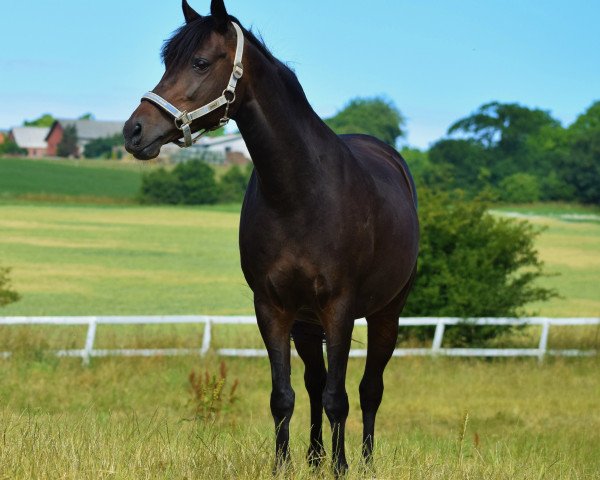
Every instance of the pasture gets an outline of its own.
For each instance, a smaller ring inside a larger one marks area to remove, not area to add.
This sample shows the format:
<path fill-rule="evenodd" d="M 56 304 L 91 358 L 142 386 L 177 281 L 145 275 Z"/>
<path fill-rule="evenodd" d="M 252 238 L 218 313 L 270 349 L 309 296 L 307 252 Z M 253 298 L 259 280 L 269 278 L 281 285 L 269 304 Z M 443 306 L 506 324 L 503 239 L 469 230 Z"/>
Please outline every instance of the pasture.
<path fill-rule="evenodd" d="M 86 331 L 76 328 L 4 328 L 0 330 L 0 350 L 13 349 L 15 357 L 0 362 L 0 479 L 51 478 L 81 479 L 198 478 L 270 478 L 273 452 L 272 421 L 269 410 L 270 377 L 267 359 L 228 359 L 225 392 L 239 379 L 234 401 L 220 406 L 217 414 L 196 417 L 188 380 L 190 372 L 218 374 L 220 359 L 210 355 L 206 358 L 101 359 L 84 368 L 79 359 L 58 359 L 47 353 L 46 348 L 81 347 Z M 348 386 L 351 409 L 348 427 L 350 478 L 472 479 L 597 478 L 600 474 L 600 364 L 597 358 L 571 359 L 485 361 L 436 358 L 393 359 L 385 373 L 386 391 L 378 420 L 375 472 L 365 472 L 360 461 L 360 410 L 357 390 L 365 360 L 350 359 Z M 252 314 L 251 296 L 240 271 L 237 244 L 238 205 L 199 208 L 7 202 L 0 203 L 0 249 L 2 262 L 13 267 L 12 279 L 24 299 L 1 310 L 2 315 Z M 538 314 L 552 316 L 597 316 L 600 309 L 599 283 L 600 229 L 599 222 L 570 222 L 542 216 L 532 220 L 547 228 L 537 242 L 549 272 L 562 274 L 543 281 L 556 286 L 564 297 L 536 307 Z M 198 347 L 202 332 L 199 327 L 107 327 L 98 331 L 97 347 Z M 292 423 L 292 478 L 315 478 L 303 461 L 308 440 L 308 399 L 302 384 L 302 364 L 293 360 L 293 385 L 298 399 Z M 215 330 L 214 347 L 260 347 L 260 340 L 254 326 Z M 551 335 L 550 346 L 598 346 L 598 332 L 581 331 L 570 336 L 559 329 Z M 526 332 L 514 341 L 531 345 L 531 338 Z M 332 478 L 328 468 L 322 468 L 316 478 Z M 357 331 L 356 342 L 365 341 Z"/>

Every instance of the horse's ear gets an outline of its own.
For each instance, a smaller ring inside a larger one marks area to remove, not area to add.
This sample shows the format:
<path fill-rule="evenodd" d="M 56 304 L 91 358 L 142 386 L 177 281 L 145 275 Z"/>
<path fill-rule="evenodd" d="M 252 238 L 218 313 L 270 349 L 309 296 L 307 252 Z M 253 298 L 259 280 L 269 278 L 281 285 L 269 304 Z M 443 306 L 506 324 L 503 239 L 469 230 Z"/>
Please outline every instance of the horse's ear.
<path fill-rule="evenodd" d="M 188 3 L 187 0 L 182 0 L 182 5 L 183 13 L 187 24 L 201 17 Z"/>
<path fill-rule="evenodd" d="M 224 33 L 227 31 L 229 20 L 229 16 L 224 3 L 224 0 L 212 0 L 211 5 L 211 14 L 215 22 L 217 31 Z"/>

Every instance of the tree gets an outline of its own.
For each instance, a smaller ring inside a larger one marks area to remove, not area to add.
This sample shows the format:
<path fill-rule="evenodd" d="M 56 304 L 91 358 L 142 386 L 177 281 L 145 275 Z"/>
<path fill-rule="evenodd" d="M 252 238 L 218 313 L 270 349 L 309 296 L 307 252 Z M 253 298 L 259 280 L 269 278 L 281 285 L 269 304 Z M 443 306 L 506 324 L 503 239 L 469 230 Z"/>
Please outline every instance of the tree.
<path fill-rule="evenodd" d="M 471 139 L 445 139 L 439 141 L 431 147 L 429 152 L 430 170 L 425 177 L 427 185 L 441 187 L 446 190 L 460 189 L 470 194 L 470 196 L 475 196 L 489 184 L 491 173 L 491 161 L 489 152 L 485 149 L 481 143 Z"/>
<path fill-rule="evenodd" d="M 79 153 L 78 148 L 78 141 L 77 130 L 75 125 L 70 125 L 65 127 L 62 138 L 57 147 L 57 155 L 60 157 L 70 157 L 72 156 L 77 157 Z"/>
<path fill-rule="evenodd" d="M 515 317 L 530 313 L 525 309 L 529 303 L 546 300 L 554 296 L 555 292 L 537 285 L 537 280 L 544 275 L 543 268 L 534 244 L 538 231 L 530 224 L 512 219 L 494 217 L 488 213 L 488 206 L 482 201 L 466 201 L 463 196 L 446 193 L 434 193 L 429 189 L 421 188 L 419 205 L 421 226 L 421 237 L 417 279 L 404 312 L 405 316 L 495 317 Z M 449 340 L 455 344 L 481 344 L 505 331 L 504 327 L 474 327 L 467 324 L 454 329 L 449 329 Z M 423 329 L 414 332 L 421 335 Z"/>
<path fill-rule="evenodd" d="M 540 200 L 541 194 L 540 185 L 537 178 L 531 174 L 523 173 L 517 173 L 503 179 L 500 184 L 500 199 L 506 202 L 517 203 L 531 203 Z"/>
<path fill-rule="evenodd" d="M 12 289 L 11 282 L 9 277 L 10 269 L 5 267 L 0 267 L 0 307 L 4 306 L 17 301 L 20 299 L 20 295 Z"/>
<path fill-rule="evenodd" d="M 84 156 L 87 158 L 111 158 L 114 147 L 121 146 L 124 144 L 123 135 L 119 133 L 109 137 L 105 137 L 92 140 L 86 144 L 84 151 Z"/>
<path fill-rule="evenodd" d="M 585 203 L 600 204 L 600 101 L 597 101 L 570 126 L 567 131 L 567 140 L 570 155 L 565 158 L 562 174 L 567 183 L 575 187 L 578 200 Z"/>
<path fill-rule="evenodd" d="M 89 113 L 89 112 L 84 114 L 79 117 L 79 120 L 93 120 L 95 119 L 95 115 L 93 113 Z"/>
<path fill-rule="evenodd" d="M 47 113 L 34 120 L 30 121 L 24 121 L 23 126 L 39 127 L 50 127 L 55 123 L 55 118 L 51 114 Z"/>
<path fill-rule="evenodd" d="M 16 142 L 8 139 L 0 144 L 0 155 L 27 155 L 27 150 L 19 147 Z"/>
<path fill-rule="evenodd" d="M 373 98 L 357 98 L 351 101 L 339 112 L 335 116 L 325 120 L 329 127 L 338 134 L 342 134 L 359 133 L 371 135 L 395 147 L 397 140 L 405 135 L 403 128 L 405 122 L 404 118 L 400 112 L 392 102 L 379 97 Z"/>

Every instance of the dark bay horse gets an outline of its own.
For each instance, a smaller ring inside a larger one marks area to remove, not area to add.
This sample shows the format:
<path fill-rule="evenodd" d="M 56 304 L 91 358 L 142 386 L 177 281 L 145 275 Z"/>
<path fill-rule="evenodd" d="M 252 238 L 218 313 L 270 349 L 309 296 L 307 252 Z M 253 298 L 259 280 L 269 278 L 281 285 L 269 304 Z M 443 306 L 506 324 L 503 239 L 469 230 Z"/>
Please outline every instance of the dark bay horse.
<path fill-rule="evenodd" d="M 210 16 L 201 16 L 183 0 L 183 10 L 186 22 L 165 44 L 162 51 L 166 72 L 154 90 L 146 95 L 124 127 L 127 150 L 140 160 L 156 157 L 162 145 L 183 138 L 183 145 L 193 144 L 192 133 L 221 126 L 231 117 L 236 121 L 251 154 L 255 168 L 243 204 L 239 238 L 243 272 L 253 292 L 258 325 L 270 358 L 272 378 L 271 408 L 276 428 L 276 465 L 282 465 L 289 456 L 289 425 L 296 398 L 290 382 L 290 336 L 305 365 L 304 381 L 310 398 L 311 415 L 309 461 L 317 465 L 323 457 L 322 416 L 323 408 L 332 426 L 332 456 L 337 473 L 347 470 L 344 443 L 345 424 L 349 409 L 345 380 L 354 320 L 366 316 L 368 324 L 368 355 L 359 394 L 363 418 L 363 453 L 367 462 L 372 457 L 375 417 L 383 396 L 383 373 L 396 345 L 399 318 L 414 279 L 419 237 L 415 187 L 405 162 L 394 149 L 369 135 L 335 135 L 313 111 L 294 73 L 272 55 L 260 41 L 227 12 L 222 0 L 212 0 Z M 327 367 L 323 358 L 322 339 L 326 339 Z"/>

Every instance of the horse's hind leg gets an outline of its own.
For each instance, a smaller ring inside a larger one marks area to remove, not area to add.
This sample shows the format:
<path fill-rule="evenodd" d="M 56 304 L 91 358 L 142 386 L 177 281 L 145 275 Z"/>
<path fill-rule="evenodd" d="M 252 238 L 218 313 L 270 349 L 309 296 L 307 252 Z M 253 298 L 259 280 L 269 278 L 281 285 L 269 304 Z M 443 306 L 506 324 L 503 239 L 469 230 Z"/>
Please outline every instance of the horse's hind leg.
<path fill-rule="evenodd" d="M 325 387 L 327 376 L 323 355 L 323 330 L 321 326 L 309 323 L 296 321 L 292 329 L 292 334 L 296 349 L 305 366 L 304 378 L 305 386 L 309 396 L 311 413 L 310 438 L 310 445 L 308 450 L 307 459 L 312 466 L 319 466 L 325 455 L 322 433 L 323 410 L 322 395 Z"/>
<path fill-rule="evenodd" d="M 381 312 L 367 317 L 368 327 L 368 346 L 365 370 L 359 389 L 360 393 L 360 402 L 363 415 L 363 456 L 366 462 L 370 462 L 372 458 L 376 414 L 381 403 L 384 389 L 383 377 L 384 369 L 392 356 L 397 343 L 398 331 L 398 320 L 407 298 L 412 285 L 412 277 L 408 284 L 393 302 Z"/>

